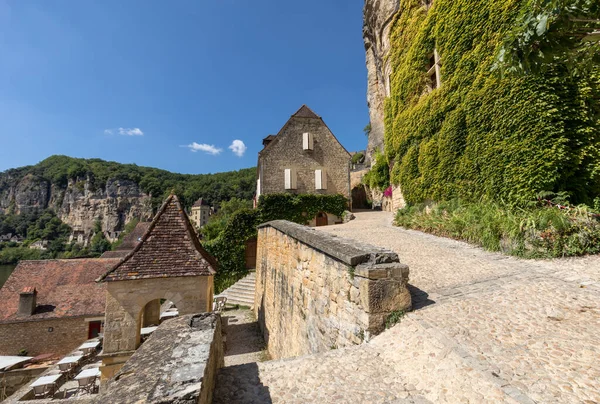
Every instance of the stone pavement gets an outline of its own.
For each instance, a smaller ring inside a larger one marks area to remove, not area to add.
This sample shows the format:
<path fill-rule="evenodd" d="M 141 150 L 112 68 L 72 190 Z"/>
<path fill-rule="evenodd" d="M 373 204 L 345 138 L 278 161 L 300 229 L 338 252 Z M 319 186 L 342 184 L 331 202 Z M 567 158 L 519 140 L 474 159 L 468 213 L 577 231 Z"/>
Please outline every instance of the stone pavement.
<path fill-rule="evenodd" d="M 391 226 L 392 215 L 385 212 L 359 212 L 356 219 L 348 224 L 325 227 L 319 230 L 356 239 L 396 251 L 402 262 L 410 266 L 412 291 L 416 310 L 406 315 L 398 325 L 362 345 L 303 357 L 226 368 L 221 371 L 215 402 L 341 403 L 345 402 L 420 403 L 600 403 L 600 257 L 554 260 L 521 260 L 487 252 L 464 243 Z"/>

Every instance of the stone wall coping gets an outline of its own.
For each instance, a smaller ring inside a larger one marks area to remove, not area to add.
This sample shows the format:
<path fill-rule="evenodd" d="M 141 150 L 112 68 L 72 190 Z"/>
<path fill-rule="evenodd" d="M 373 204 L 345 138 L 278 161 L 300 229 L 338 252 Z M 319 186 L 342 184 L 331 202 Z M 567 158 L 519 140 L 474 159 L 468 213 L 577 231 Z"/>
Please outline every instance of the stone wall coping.
<path fill-rule="evenodd" d="M 271 227 L 325 254 L 353 267 L 363 263 L 378 264 L 384 264 L 399 263 L 399 259 L 397 254 L 390 250 L 384 249 L 354 240 L 333 235 L 312 228 L 288 221 L 282 220 L 276 220 L 264 223 L 258 226 L 259 229 Z"/>

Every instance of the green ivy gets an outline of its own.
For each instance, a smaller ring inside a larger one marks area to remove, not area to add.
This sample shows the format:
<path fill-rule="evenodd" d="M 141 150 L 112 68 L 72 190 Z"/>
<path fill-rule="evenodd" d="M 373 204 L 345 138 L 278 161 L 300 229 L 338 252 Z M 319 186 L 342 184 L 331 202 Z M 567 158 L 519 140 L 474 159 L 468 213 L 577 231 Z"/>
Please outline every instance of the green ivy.
<path fill-rule="evenodd" d="M 599 128 L 600 92 L 600 68 L 573 74 L 560 64 L 553 64 L 543 71 L 526 75 L 503 76 L 491 70 L 506 36 L 530 4 L 527 0 L 436 0 L 428 11 L 421 0 L 402 0 L 390 32 L 391 50 L 388 60 L 392 67 L 391 94 L 385 103 L 385 149 L 387 160 L 395 162 L 391 172 L 391 182 L 402 185 L 404 197 L 410 205 L 427 200 L 446 200 L 457 198 L 465 200 L 496 199 L 515 205 L 523 205 L 541 191 L 567 192 L 574 203 L 591 203 L 600 193 L 600 132 Z M 426 91 L 428 59 L 435 47 L 441 58 L 441 87 L 430 92 Z"/>
<path fill-rule="evenodd" d="M 362 182 L 372 189 L 377 189 L 382 191 L 386 189 L 390 186 L 390 168 L 386 156 L 377 149 L 374 154 L 373 161 L 371 168 L 363 177 Z"/>
<path fill-rule="evenodd" d="M 244 208 L 232 214 L 228 219 L 226 224 L 216 238 L 204 240 L 203 244 L 207 251 L 213 255 L 219 263 L 219 269 L 215 281 L 215 290 L 217 294 L 247 274 L 245 266 L 245 242 L 257 236 L 257 225 L 273 220 L 287 220 L 302 224 L 307 224 L 320 212 L 325 212 L 342 217 L 348 205 L 347 199 L 341 195 L 318 195 L 304 194 L 300 195 L 286 194 L 261 195 L 258 208 L 253 210 Z"/>

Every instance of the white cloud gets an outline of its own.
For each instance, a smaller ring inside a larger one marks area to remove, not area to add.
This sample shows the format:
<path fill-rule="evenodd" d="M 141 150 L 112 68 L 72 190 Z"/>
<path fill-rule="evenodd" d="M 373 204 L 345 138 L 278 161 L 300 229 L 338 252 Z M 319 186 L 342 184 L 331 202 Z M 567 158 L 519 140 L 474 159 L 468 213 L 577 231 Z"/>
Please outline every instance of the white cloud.
<path fill-rule="evenodd" d="M 193 143 L 186 146 L 183 146 L 188 148 L 193 152 L 202 151 L 208 154 L 215 155 L 219 155 L 222 151 L 222 149 L 218 148 L 213 145 L 203 144 L 199 144 L 195 142 L 193 142 Z"/>
<path fill-rule="evenodd" d="M 104 132 L 105 135 L 113 135 L 113 133 L 114 133 L 112 129 L 105 129 Z"/>
<path fill-rule="evenodd" d="M 243 141 L 235 139 L 232 143 L 228 148 L 236 155 L 239 157 L 242 157 L 246 151 L 247 150 L 247 146 L 245 145 Z"/>
<path fill-rule="evenodd" d="M 122 127 L 118 128 L 119 135 L 132 136 L 143 136 L 144 134 L 140 128 L 123 128 Z"/>

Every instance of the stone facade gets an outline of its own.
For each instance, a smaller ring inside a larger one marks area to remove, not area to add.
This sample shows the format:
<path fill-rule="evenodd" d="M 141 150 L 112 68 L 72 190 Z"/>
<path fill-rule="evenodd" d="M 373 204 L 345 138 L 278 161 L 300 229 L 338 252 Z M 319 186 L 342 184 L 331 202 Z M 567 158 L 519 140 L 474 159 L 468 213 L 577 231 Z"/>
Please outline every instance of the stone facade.
<path fill-rule="evenodd" d="M 179 277 L 107 282 L 106 313 L 103 352 L 103 363 L 102 376 L 104 380 L 113 376 L 115 372 L 119 370 L 122 365 L 140 345 L 140 330 L 143 324 L 143 312 L 147 304 L 159 299 L 165 299 L 173 302 L 181 315 L 212 311 L 213 276 L 203 276 L 201 277 Z"/>
<path fill-rule="evenodd" d="M 17 355 L 21 349 L 26 350 L 29 356 L 34 356 L 47 353 L 52 353 L 57 355 L 63 355 L 71 351 L 88 338 L 89 323 L 85 321 L 85 318 L 56 318 L 34 321 L 25 321 L 9 323 L 4 323 L 0 325 L 0 355 Z"/>
<path fill-rule="evenodd" d="M 292 116 L 276 136 L 271 136 L 264 149 L 259 153 L 258 164 L 258 178 L 257 195 L 277 193 L 316 194 L 340 194 L 350 199 L 350 155 L 347 151 L 339 142 L 321 118 L 304 105 L 297 113 Z M 294 169 L 296 174 L 296 188 L 292 190 L 286 190 L 285 183 L 285 169 Z M 316 189 L 315 170 L 324 170 L 326 180 L 326 189 Z M 303 133 L 309 133 L 313 140 L 313 150 L 303 150 Z"/>
<path fill-rule="evenodd" d="M 195 225 L 195 226 L 199 228 L 204 226 L 207 224 L 212 212 L 211 206 L 201 198 L 193 204 L 192 208 L 191 206 L 190 218 Z"/>
<path fill-rule="evenodd" d="M 93 402 L 98 404 L 157 403 L 190 403 L 211 404 L 217 371 L 224 365 L 220 315 L 211 313 L 183 316 L 168 321 L 160 326 L 123 367 L 116 377 L 108 382 L 103 391 Z"/>
<path fill-rule="evenodd" d="M 381 332 L 390 313 L 397 310 L 405 311 L 411 309 L 411 297 L 407 287 L 409 267 L 400 264 L 396 253 L 350 240 L 334 237 L 307 227 L 284 221 L 274 221 L 262 225 L 259 230 L 255 301 L 255 311 L 271 356 L 275 359 L 325 351 L 334 348 L 358 344 Z"/>

